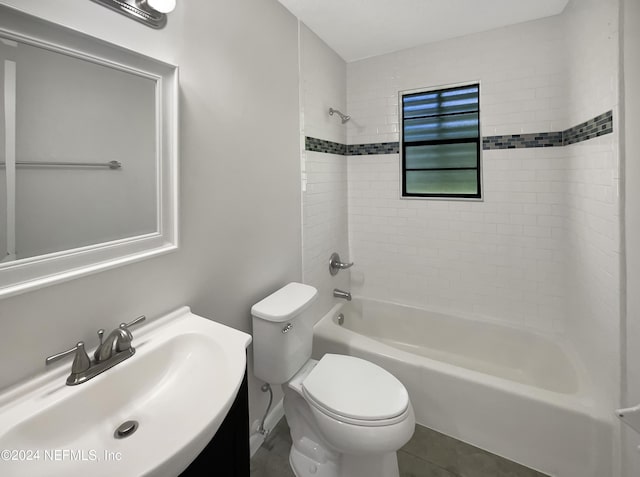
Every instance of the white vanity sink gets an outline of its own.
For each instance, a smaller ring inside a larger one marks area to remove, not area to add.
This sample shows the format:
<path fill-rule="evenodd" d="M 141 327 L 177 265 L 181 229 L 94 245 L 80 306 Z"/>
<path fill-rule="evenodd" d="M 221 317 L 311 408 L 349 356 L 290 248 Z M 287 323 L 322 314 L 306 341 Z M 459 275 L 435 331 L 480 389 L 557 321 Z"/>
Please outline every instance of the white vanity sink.
<path fill-rule="evenodd" d="M 233 403 L 244 376 L 246 360 L 245 350 L 251 340 L 250 335 L 195 315 L 185 307 L 134 331 L 135 355 L 87 382 L 76 386 L 66 386 L 65 381 L 70 369 L 70 359 L 53 371 L 8 390 L 0 396 L 0 473 L 3 477 L 106 476 L 177 476 L 202 450 L 216 432 Z M 119 425 L 130 420 L 139 421 L 139 428 L 127 437 L 117 440 L 113 435 Z"/>

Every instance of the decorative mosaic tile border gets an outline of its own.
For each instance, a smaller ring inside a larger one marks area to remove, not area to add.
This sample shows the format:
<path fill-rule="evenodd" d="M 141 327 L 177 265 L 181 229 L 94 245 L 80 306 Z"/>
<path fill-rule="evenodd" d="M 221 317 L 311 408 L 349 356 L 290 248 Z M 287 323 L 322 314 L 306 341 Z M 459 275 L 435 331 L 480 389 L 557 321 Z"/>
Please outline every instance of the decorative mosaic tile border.
<path fill-rule="evenodd" d="M 334 142 L 306 136 L 305 139 L 305 150 L 332 154 L 343 155 L 347 155 L 347 145 Z"/>
<path fill-rule="evenodd" d="M 388 142 L 384 143 L 375 143 L 351 145 L 347 145 L 347 151 L 346 155 L 350 156 L 363 155 L 388 154 L 395 154 L 399 153 L 399 142 Z"/>
<path fill-rule="evenodd" d="M 545 147 L 559 147 L 577 143 L 613 132 L 613 114 L 611 110 L 590 120 L 563 131 L 511 135 L 487 136 L 482 138 L 483 150 L 528 148 Z M 351 156 L 363 155 L 394 154 L 399 153 L 399 142 L 394 142 L 347 145 L 310 137 L 305 137 L 306 150 Z"/>
<path fill-rule="evenodd" d="M 502 149 L 529 148 L 542 147 L 552 147 L 563 146 L 563 132 L 551 132 L 549 133 L 538 133 L 511 135 L 487 136 L 483 137 L 483 150 Z"/>
<path fill-rule="evenodd" d="M 526 147 L 549 147 L 564 146 L 577 143 L 613 132 L 613 115 L 611 110 L 594 118 L 563 131 L 546 133 L 496 136 L 483 137 L 483 150 L 500 149 L 508 149 Z"/>
<path fill-rule="evenodd" d="M 580 142 L 607 134 L 613 132 L 613 115 L 611 110 L 590 120 L 563 131 L 563 145 L 568 145 Z"/>

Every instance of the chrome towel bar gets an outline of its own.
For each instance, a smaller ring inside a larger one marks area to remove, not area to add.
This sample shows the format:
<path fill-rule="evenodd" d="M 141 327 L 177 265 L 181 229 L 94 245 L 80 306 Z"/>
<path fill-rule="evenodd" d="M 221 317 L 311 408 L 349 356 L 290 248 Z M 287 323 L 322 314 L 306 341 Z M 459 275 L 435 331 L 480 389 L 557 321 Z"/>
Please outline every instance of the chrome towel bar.
<path fill-rule="evenodd" d="M 80 167 L 107 167 L 111 169 L 119 169 L 122 167 L 122 163 L 114 160 L 104 163 L 78 162 L 65 162 L 57 161 L 53 162 L 39 161 L 16 161 L 15 165 L 22 166 L 64 166 L 71 167 L 75 166 Z M 5 163 L 0 161 L 0 167 L 4 167 Z"/>

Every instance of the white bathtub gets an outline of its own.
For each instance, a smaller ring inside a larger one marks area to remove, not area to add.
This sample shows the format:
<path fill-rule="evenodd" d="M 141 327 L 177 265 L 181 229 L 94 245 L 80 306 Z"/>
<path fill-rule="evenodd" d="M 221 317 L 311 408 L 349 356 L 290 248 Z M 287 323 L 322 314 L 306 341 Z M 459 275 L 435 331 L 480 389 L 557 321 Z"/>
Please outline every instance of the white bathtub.
<path fill-rule="evenodd" d="M 397 304 L 357 298 L 351 303 L 337 305 L 316 324 L 314 331 L 314 356 L 318 358 L 329 352 L 347 354 L 367 359 L 389 370 L 404 383 L 410 395 L 418 423 L 545 473 L 556 477 L 611 477 L 612 432 L 605 419 L 598 419 L 584 372 L 561 346 L 541 336 L 510 327 L 464 319 Z M 344 325 L 338 325 L 337 313 L 345 314 Z"/>

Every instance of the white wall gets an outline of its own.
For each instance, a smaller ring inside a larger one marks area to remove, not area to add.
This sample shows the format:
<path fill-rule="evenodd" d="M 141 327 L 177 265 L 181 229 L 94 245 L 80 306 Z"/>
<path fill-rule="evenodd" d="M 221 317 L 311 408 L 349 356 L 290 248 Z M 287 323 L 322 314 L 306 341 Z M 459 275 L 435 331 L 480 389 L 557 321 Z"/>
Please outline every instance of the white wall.
<path fill-rule="evenodd" d="M 564 184 L 565 152 L 562 148 L 483 151 L 484 201 L 400 200 L 398 155 L 349 156 L 349 229 L 351 253 L 363 274 L 354 274 L 354 291 L 369 296 L 412 304 L 446 309 L 452 312 L 512 323 L 547 332 L 563 329 L 565 291 L 563 247 Z M 398 91 L 473 81 L 481 81 L 482 136 L 555 131 L 566 128 L 566 77 L 561 16 L 545 19 L 436 43 L 348 64 L 347 71 L 348 112 L 354 117 L 349 124 L 348 139 L 349 144 L 398 141 Z"/>
<path fill-rule="evenodd" d="M 626 319 L 626 338 L 623 342 L 626 353 L 624 357 L 622 406 L 635 406 L 640 402 L 640 246 L 640 172 L 640 95 L 638 88 L 640 81 L 640 3 L 635 0 L 623 0 L 623 24 L 624 72 L 623 79 L 624 83 L 623 96 L 625 126 L 623 131 L 624 137 L 624 187 L 626 246 Z M 625 477 L 635 477 L 640 475 L 640 453 L 637 448 L 640 444 L 640 434 L 623 425 L 623 465 Z"/>
<path fill-rule="evenodd" d="M 4 258 L 7 251 L 7 231 L 6 227 L 7 221 L 7 198 L 6 175 L 5 168 L 1 166 L 0 171 L 0 241 L 0 261 Z"/>
<path fill-rule="evenodd" d="M 4 259 L 7 252 L 7 182 L 6 169 L 3 165 L 0 169 L 0 260 Z M 0 42 L 0 74 L 0 106 L 0 111 L 3 111 L 0 115 L 0 161 L 4 162 L 6 158 L 5 155 L 5 124 L 6 120 L 5 113 L 5 93 L 4 95 L 5 67 L 4 60 L 8 59 L 8 51 L 10 47 Z"/>
<path fill-rule="evenodd" d="M 570 122 L 576 124 L 609 110 L 614 109 L 614 133 L 565 147 L 569 155 L 566 183 L 567 219 L 568 295 L 567 336 L 579 353 L 591 375 L 597 397 L 608 412 L 619 403 L 620 371 L 620 267 L 620 222 L 618 189 L 619 173 L 618 154 L 619 144 L 617 119 L 618 111 L 618 0 L 576 0 L 570 2 L 564 14 L 568 41 L 568 107 Z M 611 420 L 611 413 L 607 412 L 606 417 Z"/>
<path fill-rule="evenodd" d="M 4 0 L 5 3 L 126 47 L 181 66 L 180 149 L 180 250 L 171 254 L 0 301 L 0 388 L 44 370 L 44 358 L 82 340 L 94 346 L 98 327 L 110 328 L 141 313 L 153 318 L 184 304 L 191 305 L 196 313 L 249 332 L 251 305 L 287 282 L 301 279 L 301 211 L 299 139 L 297 20 L 274 0 L 192 0 L 179 2 L 165 30 L 155 31 L 92 2 L 72 0 Z M 267 400 L 250 382 L 252 419 L 262 413 Z"/>
<path fill-rule="evenodd" d="M 300 76 L 302 101 L 301 106 L 301 128 L 305 135 L 338 143 L 346 144 L 347 134 L 347 128 L 341 122 L 338 116 L 329 116 L 328 112 L 330 107 L 345 112 L 346 104 L 346 65 L 345 61 L 304 24 L 300 21 Z"/>
<path fill-rule="evenodd" d="M 338 252 L 344 262 L 349 259 L 347 225 L 347 162 L 345 156 L 311 151 L 302 151 L 305 188 L 303 195 L 303 281 L 319 289 L 319 296 L 310 314 L 318 319 L 332 306 L 335 300 L 332 295 L 333 288 L 348 290 L 350 271 L 342 271 L 333 277 L 329 274 L 328 264 L 331 253 Z M 346 144 L 346 127 L 337 115 L 329 116 L 328 111 L 330 107 L 346 112 L 346 63 L 307 27 L 301 23 L 300 32 L 302 137 L 306 136 Z"/>

